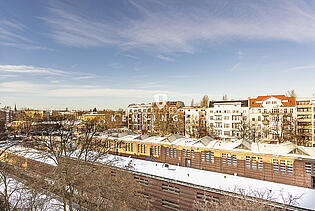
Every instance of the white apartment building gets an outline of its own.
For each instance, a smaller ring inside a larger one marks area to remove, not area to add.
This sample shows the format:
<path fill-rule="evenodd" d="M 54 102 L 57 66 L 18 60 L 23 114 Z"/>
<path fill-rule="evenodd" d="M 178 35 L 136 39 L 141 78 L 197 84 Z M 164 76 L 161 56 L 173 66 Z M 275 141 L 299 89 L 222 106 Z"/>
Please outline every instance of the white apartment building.
<path fill-rule="evenodd" d="M 238 128 L 242 122 L 247 122 L 248 120 L 249 107 L 248 106 L 248 100 L 233 100 L 229 101 L 211 101 L 209 104 L 209 108 L 207 108 L 207 115 L 206 119 L 207 125 L 212 134 L 214 132 L 216 136 L 217 136 L 225 140 L 230 140 L 236 137 L 240 136 L 240 132 Z"/>
<path fill-rule="evenodd" d="M 252 138 L 256 138 L 260 140 L 273 140 L 280 141 L 286 137 L 290 131 L 294 129 L 293 124 L 297 117 L 296 102 L 294 97 L 288 97 L 284 95 L 269 95 L 267 96 L 259 96 L 256 98 L 249 98 L 250 109 L 249 118 L 250 123 L 251 131 L 255 133 Z"/>

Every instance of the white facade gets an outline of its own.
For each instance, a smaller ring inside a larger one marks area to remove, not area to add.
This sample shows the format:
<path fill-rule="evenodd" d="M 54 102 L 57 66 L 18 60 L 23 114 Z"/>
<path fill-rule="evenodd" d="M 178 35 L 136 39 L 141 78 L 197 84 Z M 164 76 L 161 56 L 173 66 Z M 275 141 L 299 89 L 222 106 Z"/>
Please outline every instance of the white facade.
<path fill-rule="evenodd" d="M 247 121 L 248 111 L 249 113 L 249 107 L 245 104 L 240 101 L 228 101 L 224 102 L 213 102 L 212 105 L 214 106 L 207 109 L 207 125 L 210 130 L 214 130 L 216 135 L 221 138 L 225 140 L 232 139 L 240 135 L 239 134 L 238 127 L 242 121 Z"/>
<path fill-rule="evenodd" d="M 289 124 L 296 120 L 297 116 L 297 110 L 294 102 L 289 102 L 289 98 L 285 98 L 284 96 L 280 98 L 271 96 L 270 96 L 260 101 L 258 100 L 254 101 L 255 106 L 251 106 L 249 112 L 249 120 L 251 129 L 255 130 L 257 138 L 261 140 L 277 140 L 279 135 L 284 132 L 284 127 L 289 127 L 289 125 L 284 126 L 286 120 L 288 124 Z M 291 128 L 287 128 L 288 131 Z M 250 102 L 253 103 L 253 101 Z"/>

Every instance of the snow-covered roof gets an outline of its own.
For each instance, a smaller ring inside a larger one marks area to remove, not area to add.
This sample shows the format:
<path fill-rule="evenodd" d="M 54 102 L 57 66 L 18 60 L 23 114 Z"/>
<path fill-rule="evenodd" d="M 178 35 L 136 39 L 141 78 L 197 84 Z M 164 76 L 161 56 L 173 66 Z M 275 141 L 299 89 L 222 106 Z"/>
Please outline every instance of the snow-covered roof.
<path fill-rule="evenodd" d="M 7 149 L 6 148 L 6 146 L 4 146 L 0 147 L 0 151 L 1 149 L 5 149 L 7 150 L 5 151 L 7 152 L 15 154 L 19 156 L 23 157 L 40 162 L 48 164 L 54 166 L 56 166 L 56 164 L 54 161 L 54 160 L 47 156 L 47 157 L 44 156 L 46 155 L 37 150 L 29 148 L 26 148 L 22 146 L 16 145 L 11 146 L 13 147 L 7 148 Z"/>
<path fill-rule="evenodd" d="M 135 134 L 133 135 L 126 135 L 120 138 L 117 136 L 113 137 L 110 135 L 104 138 L 114 139 L 118 139 L 124 141 L 134 141 L 146 143 L 151 143 L 165 145 L 179 146 L 186 147 L 207 149 L 212 150 L 219 150 L 234 151 L 248 153 L 264 154 L 268 155 L 283 156 L 305 159 L 315 159 L 315 147 L 310 147 L 298 146 L 290 142 L 278 144 L 254 143 L 248 140 L 224 141 L 212 138 L 207 136 L 199 139 L 188 138 L 183 136 L 178 135 L 162 136 L 152 136 Z"/>
<path fill-rule="evenodd" d="M 184 167 L 171 165 L 167 168 L 161 163 L 113 155 L 109 155 L 105 160 L 115 160 L 119 161 L 113 162 L 115 166 L 122 167 L 127 166 L 131 162 L 135 172 L 153 176 L 184 183 L 190 184 L 195 186 L 213 189 L 217 190 L 218 192 L 222 191 L 238 193 L 245 193 L 251 196 L 255 196 L 254 194 L 258 192 L 262 193 L 269 192 L 272 196 L 272 201 L 285 204 L 289 202 L 283 200 L 283 198 L 288 200 L 288 197 L 293 196 L 298 197 L 297 204 L 293 204 L 294 206 L 306 209 L 315 210 L 315 205 L 314 201 L 315 197 L 315 190 L 313 189 L 300 187 L 278 183 L 254 179 L 232 175 Z"/>
<path fill-rule="evenodd" d="M 220 173 L 172 165 L 170 164 L 168 168 L 162 163 L 131 158 L 113 155 L 109 155 L 98 160 L 99 163 L 111 163 L 117 167 L 123 168 L 131 165 L 133 167 L 132 171 L 136 174 L 141 174 L 145 176 L 168 180 L 174 182 L 197 187 L 202 189 L 206 189 L 223 193 L 241 193 L 246 194 L 250 196 L 255 196 L 254 194 L 258 192 L 264 193 L 266 192 L 272 194 L 271 201 L 287 204 L 289 202 L 282 199 L 288 199 L 288 197 L 293 196 L 298 198 L 297 203 L 292 205 L 294 206 L 305 209 L 315 210 L 315 205 L 314 201 L 315 197 L 315 190 L 313 189 L 289 185 L 266 181 L 242 177 L 235 175 L 231 175 Z M 40 162 L 50 164 L 54 161 L 49 162 L 48 160 L 37 160 L 40 154 L 37 150 L 14 146 L 11 151 L 15 154 L 14 149 L 19 149 L 26 153 L 24 155 L 25 157 L 28 153 L 32 155 L 27 158 L 31 159 L 35 159 Z"/>

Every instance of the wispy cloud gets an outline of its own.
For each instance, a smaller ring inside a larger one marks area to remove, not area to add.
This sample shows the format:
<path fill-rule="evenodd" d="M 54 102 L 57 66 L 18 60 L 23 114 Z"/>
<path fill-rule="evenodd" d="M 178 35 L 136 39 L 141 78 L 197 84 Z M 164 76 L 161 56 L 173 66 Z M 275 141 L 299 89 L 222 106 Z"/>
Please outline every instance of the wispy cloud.
<path fill-rule="evenodd" d="M 233 72 L 239 67 L 241 63 L 239 62 L 237 63 L 231 67 L 229 71 L 232 72 Z"/>
<path fill-rule="evenodd" d="M 22 93 L 34 94 L 39 93 L 41 89 L 42 90 L 40 85 L 23 81 L 9 81 L 11 82 L 6 82 L 0 83 L 0 92 L 14 92 L 24 94 Z"/>
<path fill-rule="evenodd" d="M 223 1 L 199 1 L 194 4 L 189 6 L 184 3 L 160 1 L 158 5 L 155 1 L 129 1 L 137 16 L 122 15 L 109 19 L 108 17 L 90 18 L 81 14 L 79 10 L 75 11 L 71 5 L 63 3 L 55 3 L 48 8 L 50 12 L 50 16 L 41 18 L 51 26 L 52 31 L 51 35 L 56 41 L 68 45 L 80 47 L 115 45 L 122 49 L 130 49 L 137 48 L 146 49 L 163 53 L 180 52 L 193 53 L 195 50 L 195 43 L 202 41 L 224 40 L 247 39 L 287 40 L 297 42 L 304 42 L 315 43 L 315 5 L 306 1 L 240 1 L 234 2 L 222 0 Z"/>
<path fill-rule="evenodd" d="M 78 46 L 82 47 L 93 46 L 101 46 L 111 44 L 116 44 L 118 43 L 115 37 L 114 37 L 116 33 L 113 33 L 113 28 L 107 23 L 99 21 L 93 21 L 86 17 L 84 17 L 78 14 L 71 13 L 66 10 L 72 6 L 67 4 L 59 2 L 55 2 L 53 6 L 49 7 L 49 11 L 54 15 L 51 17 L 41 17 L 41 19 L 48 23 L 52 26 L 53 31 L 51 36 L 59 42 L 64 44 Z"/>
<path fill-rule="evenodd" d="M 23 24 L 13 20 L 0 20 L 0 45 L 5 46 L 23 49 L 28 50 L 53 50 L 47 47 L 43 46 L 41 46 L 36 44 L 24 34 L 29 30 L 27 26 Z"/>
<path fill-rule="evenodd" d="M 91 79 L 96 77 L 96 75 L 92 74 L 82 74 L 84 75 L 76 76 L 72 77 L 72 79 L 78 80 Z"/>
<path fill-rule="evenodd" d="M 101 96 L 129 97 L 144 97 L 153 96 L 153 95 L 161 92 L 173 95 L 175 94 L 175 92 L 167 91 L 167 92 L 159 90 L 151 90 L 146 87 L 134 89 L 135 88 L 125 89 L 123 88 L 119 89 L 97 86 L 87 86 L 55 83 L 49 84 L 41 84 L 23 81 L 13 81 L 7 82 L 0 83 L 0 93 L 13 93 L 34 96 L 43 96 L 66 97 L 73 97 L 86 96 L 90 97 Z"/>
<path fill-rule="evenodd" d="M 160 88 L 166 86 L 160 81 L 150 81 L 152 82 L 148 82 L 138 83 L 137 86 L 138 88 L 143 89 L 156 88 Z"/>
<path fill-rule="evenodd" d="M 49 68 L 38 67 L 23 65 L 0 65 L 0 72 L 16 73 L 29 74 L 36 74 L 55 75 L 63 75 L 67 74 L 67 72 L 60 70 L 53 69 Z"/>
<path fill-rule="evenodd" d="M 53 51 L 53 49 L 43 46 L 39 46 L 34 44 L 28 43 L 22 43 L 6 42 L 0 42 L 0 45 L 12 47 L 17 48 L 28 50 L 44 50 Z"/>
<path fill-rule="evenodd" d="M 9 74 L 1 74 L 0 77 L 0 79 L 7 79 L 16 77 L 19 75 Z"/>
<path fill-rule="evenodd" d="M 139 58 L 133 55 L 127 54 L 122 54 L 122 56 L 123 56 L 137 60 L 139 60 Z"/>
<path fill-rule="evenodd" d="M 307 65 L 303 66 L 298 66 L 290 68 L 287 69 L 286 72 L 294 71 L 298 71 L 311 70 L 315 70 L 315 65 Z"/>
<path fill-rule="evenodd" d="M 159 55 L 156 56 L 156 58 L 167 61 L 172 62 L 173 62 L 176 60 L 172 58 L 164 55 L 159 54 Z"/>
<path fill-rule="evenodd" d="M 191 75 L 172 75 L 167 78 L 176 79 L 183 79 L 190 78 L 193 76 Z"/>
<path fill-rule="evenodd" d="M 29 39 L 24 36 L 23 37 L 23 33 L 27 27 L 24 25 L 20 23 L 14 21 L 4 20 L 0 20 L 0 39 L 10 41 L 20 40 L 21 41 L 30 41 Z"/>

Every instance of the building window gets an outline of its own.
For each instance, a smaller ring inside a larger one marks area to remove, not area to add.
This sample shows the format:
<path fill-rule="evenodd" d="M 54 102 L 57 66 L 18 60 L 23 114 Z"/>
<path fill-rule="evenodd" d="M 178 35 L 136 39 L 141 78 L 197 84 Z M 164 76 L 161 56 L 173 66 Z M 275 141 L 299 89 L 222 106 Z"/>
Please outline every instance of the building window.
<path fill-rule="evenodd" d="M 210 161 L 209 156 L 209 152 L 206 152 L 206 162 L 209 162 Z"/>
<path fill-rule="evenodd" d="M 201 153 L 201 162 L 205 162 L 205 152 L 203 150 Z"/>
<path fill-rule="evenodd" d="M 230 131 L 224 131 L 224 135 L 230 136 L 228 135 L 230 135 Z"/>
<path fill-rule="evenodd" d="M 133 143 L 131 143 L 131 152 L 133 152 Z"/>
<path fill-rule="evenodd" d="M 215 162 L 214 153 L 215 152 L 210 152 L 210 157 L 211 163 L 214 163 Z"/>
<path fill-rule="evenodd" d="M 281 174 L 285 174 L 286 172 L 286 164 L 285 160 L 280 160 L 280 170 Z"/>
<path fill-rule="evenodd" d="M 186 150 L 184 148 L 182 151 L 182 156 L 185 157 L 186 157 Z"/>
<path fill-rule="evenodd" d="M 311 164 L 309 163 L 305 163 L 305 173 L 307 174 L 311 174 Z"/>
<path fill-rule="evenodd" d="M 137 147 L 137 152 L 140 153 L 140 144 L 138 144 Z"/>
<path fill-rule="evenodd" d="M 257 162 L 256 157 L 252 157 L 252 168 L 256 170 L 257 168 Z"/>
<path fill-rule="evenodd" d="M 173 157 L 176 158 L 176 148 L 174 148 L 173 151 Z"/>
<path fill-rule="evenodd" d="M 149 183 L 147 179 L 144 179 L 140 177 L 135 176 L 134 178 L 136 181 L 137 182 L 142 185 L 144 186 L 148 186 L 148 182 Z"/>
<path fill-rule="evenodd" d="M 173 152 L 171 147 L 169 150 L 169 157 L 172 157 L 173 156 Z"/>
<path fill-rule="evenodd" d="M 232 165 L 231 155 L 229 154 L 227 154 L 227 163 L 228 165 Z"/>
<path fill-rule="evenodd" d="M 164 200 L 163 198 L 162 202 L 162 206 L 170 210 L 180 210 L 180 208 L 179 204 L 168 200 Z"/>
<path fill-rule="evenodd" d="M 194 158 L 194 150 L 191 150 L 191 158 Z"/>
<path fill-rule="evenodd" d="M 279 171 L 279 161 L 276 159 L 274 159 L 273 162 L 273 171 L 276 173 L 280 172 Z"/>
<path fill-rule="evenodd" d="M 166 192 L 177 194 L 181 193 L 180 192 L 178 187 L 172 185 L 166 184 L 163 183 L 162 186 L 162 190 Z"/>
<path fill-rule="evenodd" d="M 203 202 L 208 203 L 219 203 L 219 198 L 211 195 L 207 193 L 205 193 L 197 192 L 196 195 L 196 201 L 203 203 Z"/>
<path fill-rule="evenodd" d="M 258 157 L 258 168 L 260 171 L 263 170 L 263 159 L 260 157 Z"/>
<path fill-rule="evenodd" d="M 246 156 L 246 161 L 245 159 L 246 164 L 246 168 L 250 168 L 250 156 Z"/>
<path fill-rule="evenodd" d="M 291 161 L 287 161 L 287 172 L 289 175 L 293 175 L 293 162 Z"/>
<path fill-rule="evenodd" d="M 154 146 L 154 154 L 157 155 L 157 146 Z"/>
<path fill-rule="evenodd" d="M 186 156 L 189 157 L 190 157 L 190 150 L 186 150 Z"/>
<path fill-rule="evenodd" d="M 237 166 L 237 156 L 236 155 L 232 155 L 232 158 L 233 166 Z"/>
<path fill-rule="evenodd" d="M 223 152 L 221 156 L 222 162 L 223 163 L 221 164 L 226 165 L 226 154 L 224 153 Z"/>
<path fill-rule="evenodd" d="M 169 149 L 170 148 L 166 147 L 166 157 L 170 156 L 169 155 Z"/>
<path fill-rule="evenodd" d="M 146 145 L 143 145 L 144 151 L 145 154 L 146 152 Z"/>
<path fill-rule="evenodd" d="M 159 145 L 158 148 L 158 155 L 160 156 L 161 149 Z"/>

